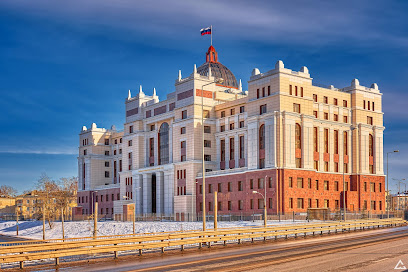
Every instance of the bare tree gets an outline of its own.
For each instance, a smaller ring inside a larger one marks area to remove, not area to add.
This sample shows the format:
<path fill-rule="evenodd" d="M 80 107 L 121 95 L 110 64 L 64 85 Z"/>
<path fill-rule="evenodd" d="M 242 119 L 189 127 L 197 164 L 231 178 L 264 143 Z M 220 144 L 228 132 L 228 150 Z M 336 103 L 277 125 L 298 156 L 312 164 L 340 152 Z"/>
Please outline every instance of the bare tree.
<path fill-rule="evenodd" d="M 0 195 L 4 196 L 9 197 L 13 196 L 17 194 L 17 190 L 11 186 L 5 185 L 1 185 L 0 188 Z"/>

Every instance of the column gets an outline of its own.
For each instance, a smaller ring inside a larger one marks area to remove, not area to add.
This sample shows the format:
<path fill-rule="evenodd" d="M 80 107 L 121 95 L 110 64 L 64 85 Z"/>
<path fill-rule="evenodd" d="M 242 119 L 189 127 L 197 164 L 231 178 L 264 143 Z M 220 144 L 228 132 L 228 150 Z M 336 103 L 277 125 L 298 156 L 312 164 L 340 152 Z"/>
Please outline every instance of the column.
<path fill-rule="evenodd" d="M 152 213 L 152 174 L 148 173 L 150 174 L 143 174 L 143 213 Z"/>
<path fill-rule="evenodd" d="M 158 135 L 159 127 L 156 126 L 158 125 L 157 123 L 155 124 L 156 132 L 154 134 L 154 164 L 155 166 L 158 165 L 159 153 L 159 148 Z"/>
<path fill-rule="evenodd" d="M 341 127 L 339 130 L 339 173 L 343 173 L 344 163 L 344 131 Z M 340 117 L 340 114 L 339 115 Z"/>
<path fill-rule="evenodd" d="M 272 116 L 265 120 L 265 135 L 266 139 L 265 148 L 265 167 L 267 168 L 272 167 L 276 167 L 276 124 L 275 115 Z"/>
<path fill-rule="evenodd" d="M 169 128 L 169 163 L 172 163 L 173 161 L 173 121 L 170 121 Z"/>
<path fill-rule="evenodd" d="M 258 138 L 259 130 L 258 121 L 256 118 L 252 118 L 248 120 L 248 141 L 247 139 L 248 145 L 248 155 L 247 159 L 248 161 L 247 163 L 248 169 L 257 169 L 258 167 L 258 163 L 259 159 L 258 154 L 258 149 L 259 136 Z"/>
<path fill-rule="evenodd" d="M 284 122 L 284 167 L 294 168 L 296 167 L 295 162 L 295 121 L 290 119 L 289 120 L 287 115 L 285 115 Z"/>
<path fill-rule="evenodd" d="M 216 137 L 216 155 L 217 169 L 220 169 L 221 153 L 220 138 L 218 137 Z"/>
<path fill-rule="evenodd" d="M 367 131 L 361 130 L 360 143 L 360 159 L 361 173 L 365 174 L 369 172 L 368 169 L 368 164 L 369 166 L 368 160 L 369 162 L 368 149 L 368 135 L 369 133 Z"/>
<path fill-rule="evenodd" d="M 164 213 L 164 173 L 162 172 L 156 172 L 156 213 L 159 214 Z"/>
<path fill-rule="evenodd" d="M 381 128 L 376 127 L 374 131 L 374 135 L 373 135 L 375 140 L 374 147 L 374 160 L 375 174 L 383 174 L 383 129 Z"/>
<path fill-rule="evenodd" d="M 313 158 L 314 154 L 313 149 L 313 120 L 303 116 L 302 121 L 302 152 L 303 168 L 308 169 L 313 169 L 314 165 L 313 166 L 314 162 Z"/>
<path fill-rule="evenodd" d="M 235 161 L 235 168 L 239 168 L 239 136 L 237 133 L 234 137 L 234 140 L 235 158 L 233 158 Z"/>
<path fill-rule="evenodd" d="M 230 137 L 228 136 L 226 137 L 225 138 L 225 168 L 228 169 L 229 169 L 230 152 Z"/>
<path fill-rule="evenodd" d="M 143 176 L 139 174 L 137 174 L 133 176 L 134 183 L 133 181 L 133 193 L 135 197 L 135 204 L 136 214 L 139 215 L 143 213 Z"/>
<path fill-rule="evenodd" d="M 164 197 L 163 195 L 164 203 L 164 212 L 166 215 L 170 215 L 174 213 L 174 187 L 175 189 L 174 182 L 174 176 L 173 169 L 164 172 Z"/>
<path fill-rule="evenodd" d="M 318 146 L 319 154 L 319 171 L 324 171 L 324 155 L 325 151 L 324 144 L 325 146 L 324 139 L 324 127 L 319 126 L 318 129 L 319 134 L 318 136 L 318 140 L 319 148 Z"/>
<path fill-rule="evenodd" d="M 329 168 L 329 172 L 334 172 L 334 155 L 333 157 L 334 151 L 334 130 L 333 128 L 329 128 L 329 151 L 330 155 Z"/>

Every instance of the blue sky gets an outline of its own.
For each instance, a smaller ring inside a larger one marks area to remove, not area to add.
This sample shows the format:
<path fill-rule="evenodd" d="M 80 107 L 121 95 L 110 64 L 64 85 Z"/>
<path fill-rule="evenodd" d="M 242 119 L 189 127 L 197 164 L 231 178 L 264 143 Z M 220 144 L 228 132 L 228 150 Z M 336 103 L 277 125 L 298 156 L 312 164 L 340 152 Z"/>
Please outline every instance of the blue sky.
<path fill-rule="evenodd" d="M 0 184 L 11 184 L 21 191 L 31 189 L 41 173 L 45 172 L 54 178 L 78 175 L 76 157 L 79 131 L 83 125 L 89 126 L 94 121 L 101 127 L 110 127 L 113 123 L 120 129 L 124 121 L 124 103 L 128 88 L 136 92 L 140 83 L 148 95 L 155 87 L 160 98 L 174 90 L 174 82 L 180 68 L 185 76 L 192 72 L 193 64 L 202 65 L 209 42 L 209 36 L 200 37 L 199 30 L 213 24 L 214 45 L 218 52 L 220 61 L 242 80 L 245 89 L 252 69 L 256 67 L 263 71 L 271 69 L 280 58 L 288 68 L 299 70 L 301 66 L 307 66 L 315 82 L 340 87 L 349 86 L 352 78 L 358 78 L 362 85 L 369 86 L 376 81 L 383 94 L 383 109 L 385 113 L 385 152 L 398 148 L 401 153 L 390 155 L 390 178 L 406 178 L 408 147 L 406 140 L 408 115 L 406 109 L 407 94 L 406 89 L 408 54 L 408 1 L 189 1 L 73 0 L 66 2 L 47 0 L 1 0 L 0 5 L 0 143 Z"/>

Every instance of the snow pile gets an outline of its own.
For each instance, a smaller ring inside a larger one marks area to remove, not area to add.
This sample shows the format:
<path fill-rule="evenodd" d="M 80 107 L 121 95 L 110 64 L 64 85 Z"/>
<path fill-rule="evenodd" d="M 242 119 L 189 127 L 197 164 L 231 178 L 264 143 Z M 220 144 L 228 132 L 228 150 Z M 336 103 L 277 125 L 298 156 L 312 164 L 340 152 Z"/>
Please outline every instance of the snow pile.
<path fill-rule="evenodd" d="M 189 230 L 202 230 L 202 222 L 136 222 L 136 233 L 148 233 L 167 232 Z M 98 222 L 98 236 L 109 236 L 114 235 L 129 234 L 133 233 L 133 222 L 106 221 L 107 222 Z M 93 221 L 81 221 L 77 222 L 64 222 L 65 238 L 90 237 L 93 235 Z M 42 221 L 23 221 L 19 223 L 19 237 L 34 239 L 42 239 L 43 231 Z M 234 221 L 232 222 L 218 222 L 218 228 L 234 228 L 239 227 L 262 226 L 264 221 Z M 55 222 L 52 230 L 46 222 L 45 231 L 46 239 L 62 239 L 62 227 L 61 222 Z M 16 235 L 16 221 L 4 221 L 0 223 L 0 234 L 14 236 Z M 294 222 L 291 220 L 274 221 L 270 220 L 267 225 L 285 225 L 307 223 L 307 221 L 297 220 Z M 207 222 L 207 229 L 213 229 L 213 222 Z"/>

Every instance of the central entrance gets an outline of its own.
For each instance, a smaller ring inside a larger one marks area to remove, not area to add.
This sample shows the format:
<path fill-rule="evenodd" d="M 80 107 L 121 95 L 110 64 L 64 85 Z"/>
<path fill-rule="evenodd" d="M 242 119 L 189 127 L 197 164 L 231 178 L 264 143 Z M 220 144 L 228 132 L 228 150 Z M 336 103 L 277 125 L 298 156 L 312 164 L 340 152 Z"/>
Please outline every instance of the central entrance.
<path fill-rule="evenodd" d="M 152 213 L 156 213 L 156 197 L 157 199 L 156 190 L 156 174 L 152 174 L 152 191 L 151 189 L 152 195 Z"/>

